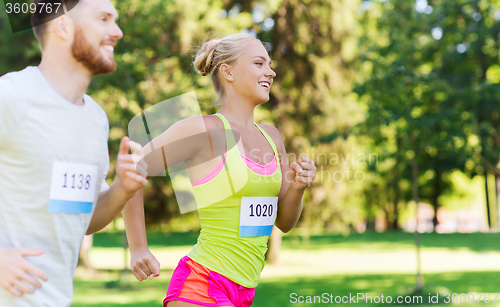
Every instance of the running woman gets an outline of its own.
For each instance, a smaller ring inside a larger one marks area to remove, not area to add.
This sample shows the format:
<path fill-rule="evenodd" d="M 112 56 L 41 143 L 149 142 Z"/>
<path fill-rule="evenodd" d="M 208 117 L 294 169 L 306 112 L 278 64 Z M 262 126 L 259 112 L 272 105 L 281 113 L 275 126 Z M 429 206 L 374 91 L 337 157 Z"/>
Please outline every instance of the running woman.
<path fill-rule="evenodd" d="M 85 92 L 93 76 L 113 72 L 116 67 L 112 49 L 123 35 L 116 22 L 117 12 L 109 0 L 81 0 L 70 12 L 54 19 L 53 13 L 40 10 L 34 15 L 35 34 L 42 48 L 42 61 L 38 67 L 28 67 L 21 71 L 9 73 L 0 78 L 0 306 L 19 307 L 39 307 L 70 306 L 73 294 L 73 277 L 77 264 L 80 245 L 84 235 L 99 231 L 116 217 L 136 191 L 146 185 L 146 163 L 135 165 L 133 161 L 142 157 L 140 145 L 129 141 L 126 137 L 121 141 L 116 172 L 117 180 L 110 188 L 105 181 L 109 166 L 108 140 L 109 124 L 105 111 Z M 55 8 L 55 1 L 44 0 Z M 134 155 L 128 153 L 131 146 Z"/>
<path fill-rule="evenodd" d="M 210 75 L 222 106 L 216 115 L 203 116 L 200 126 L 200 118 L 194 117 L 178 122 L 151 142 L 158 148 L 158 143 L 168 148 L 169 140 L 193 139 L 189 136 L 200 136 L 207 132 L 207 141 L 187 142 L 166 153 L 168 166 L 185 160 L 192 184 L 201 223 L 201 232 L 197 243 L 188 255 L 181 259 L 171 278 L 163 304 L 168 307 L 191 306 L 250 306 L 264 265 L 264 258 L 273 224 L 286 233 L 293 228 L 300 216 L 304 191 L 313 180 L 316 170 L 313 160 L 304 156 L 288 165 L 286 151 L 279 131 L 273 126 L 254 123 L 254 108 L 269 100 L 269 92 L 276 74 L 271 68 L 271 61 L 261 41 L 248 34 L 234 34 L 221 39 L 213 39 L 202 46 L 194 62 L 195 69 L 203 75 Z M 141 192 L 137 193 L 123 211 L 131 252 L 131 268 L 138 281 L 158 276 L 159 264 L 147 247 Z M 165 169 L 164 159 L 153 153 L 145 157 L 149 166 L 148 175 L 155 175 Z"/>

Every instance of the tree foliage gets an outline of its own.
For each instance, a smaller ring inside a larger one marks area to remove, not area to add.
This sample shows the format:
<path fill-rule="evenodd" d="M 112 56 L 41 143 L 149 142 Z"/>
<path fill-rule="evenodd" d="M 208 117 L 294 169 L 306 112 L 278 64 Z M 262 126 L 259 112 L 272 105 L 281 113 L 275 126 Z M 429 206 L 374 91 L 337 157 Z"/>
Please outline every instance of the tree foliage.
<path fill-rule="evenodd" d="M 371 225 L 382 211 L 391 228 L 400 228 L 400 212 L 412 198 L 412 182 L 417 182 L 420 198 L 437 208 L 442 205 L 442 195 L 452 192 L 452 172 L 460 171 L 471 177 L 498 170 L 500 142 L 499 112 L 497 102 L 499 96 L 500 66 L 498 62 L 500 2 L 491 0 L 419 1 L 282 0 L 261 1 L 253 0 L 125 0 L 114 2 L 120 15 L 119 24 L 125 35 L 115 48 L 118 71 L 94 79 L 88 91 L 104 108 L 110 119 L 110 154 L 112 161 L 109 179 L 114 178 L 114 163 L 120 138 L 127 134 L 128 122 L 143 110 L 169 98 L 195 90 L 204 115 L 214 113 L 217 109 L 211 104 L 215 98 L 209 78 L 197 75 L 191 65 L 196 48 L 205 40 L 243 31 L 254 34 L 264 42 L 270 53 L 276 74 L 269 102 L 257 108 L 256 121 L 275 125 L 282 134 L 291 163 L 302 153 L 314 159 L 318 168 L 317 178 L 304 197 L 304 211 L 299 224 L 304 228 L 333 231 L 347 231 L 365 218 Z M 147 225 L 182 225 L 181 229 L 197 228 L 196 213 L 180 216 L 169 177 L 153 178 L 145 192 Z M 4 9 L 0 14 L 0 74 L 39 64 L 40 52 L 31 30 L 12 34 Z"/>
<path fill-rule="evenodd" d="M 500 24 L 494 15 L 498 7 L 490 1 L 408 1 L 365 2 L 367 9 L 364 20 L 365 35 L 363 40 L 365 48 L 363 62 L 366 77 L 357 89 L 360 94 L 365 95 L 369 109 L 367 121 L 363 126 L 363 133 L 373 134 L 373 146 L 378 147 L 396 143 L 383 158 L 391 161 L 391 167 L 382 171 L 379 180 L 383 186 L 394 190 L 409 189 L 409 185 L 395 183 L 400 179 L 411 179 L 409 168 L 414 157 L 419 169 L 418 184 L 421 198 L 434 205 L 435 211 L 440 206 L 439 199 L 450 187 L 450 173 L 458 170 L 473 176 L 484 172 L 485 160 L 495 166 L 498 162 L 498 148 L 492 140 L 494 131 L 498 131 L 497 110 L 494 102 L 500 93 L 493 77 L 498 61 L 498 32 Z M 386 179 L 388 173 L 392 173 L 393 183 Z M 488 70 L 492 70 L 491 77 L 487 78 Z"/>

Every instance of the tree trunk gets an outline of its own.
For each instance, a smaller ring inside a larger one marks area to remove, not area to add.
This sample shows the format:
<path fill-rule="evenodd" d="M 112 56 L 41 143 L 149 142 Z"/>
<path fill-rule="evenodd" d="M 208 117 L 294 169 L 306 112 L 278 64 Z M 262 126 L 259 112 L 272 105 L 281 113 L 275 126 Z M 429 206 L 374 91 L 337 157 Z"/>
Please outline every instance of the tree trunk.
<path fill-rule="evenodd" d="M 497 207 L 496 205 L 497 211 L 497 229 L 499 229 L 500 231 L 500 177 L 499 175 L 495 175 L 496 189 L 496 195 Z"/>
<path fill-rule="evenodd" d="M 94 270 L 94 268 L 89 258 L 89 251 L 91 250 L 93 243 L 93 235 L 85 235 L 83 239 L 81 244 L 81 248 L 80 248 L 78 265 L 79 265 L 88 269 L 93 270 Z"/>
<path fill-rule="evenodd" d="M 273 264 L 277 262 L 278 258 L 278 255 L 281 248 L 282 236 L 282 232 L 275 226 L 274 226 L 268 242 L 268 249 L 265 255 L 265 259 L 269 261 L 269 262 Z"/>
<path fill-rule="evenodd" d="M 491 220 L 490 205 L 489 198 L 488 179 L 488 173 L 485 169 L 484 175 L 485 181 L 485 186 L 486 204 L 487 209 L 488 227 L 491 232 Z"/>
<path fill-rule="evenodd" d="M 488 160 L 487 151 L 487 140 L 486 131 L 483 129 L 481 127 L 488 116 L 489 111 L 486 109 L 487 103 L 484 101 L 479 101 L 478 123 L 481 148 L 481 155 L 486 161 Z M 487 208 L 488 226 L 491 232 L 491 220 L 489 198 L 488 183 L 487 176 L 488 178 L 487 166 L 483 162 L 484 167 L 486 203 Z M 486 75 L 489 65 L 486 57 L 484 53 L 479 53 L 479 61 L 481 68 L 483 72 L 480 79 L 483 84 L 487 81 Z M 477 42 L 478 46 L 486 46 L 486 40 L 484 34 L 480 31 L 478 32 L 479 36 Z M 479 4 L 475 2 L 474 7 L 479 12 Z M 482 19 L 481 23 L 485 21 Z"/>
<path fill-rule="evenodd" d="M 400 179 L 400 172 L 399 168 L 400 162 L 400 153 L 402 149 L 401 147 L 402 138 L 399 129 L 397 130 L 396 141 L 397 148 L 396 155 L 396 162 L 394 168 L 394 178 L 393 182 L 394 198 L 393 200 L 394 206 L 393 210 L 394 216 L 392 223 L 392 229 L 399 229 L 398 220 L 399 222 L 399 213 L 398 206 L 400 199 L 401 195 L 401 191 L 399 183 Z"/>
<path fill-rule="evenodd" d="M 416 205 L 417 210 L 416 214 L 417 218 L 417 226 L 414 234 L 414 238 L 416 246 L 417 261 L 416 290 L 422 290 L 423 286 L 423 276 L 421 272 L 421 267 L 420 244 L 420 235 L 418 231 L 418 209 L 419 199 L 418 188 L 419 190 L 418 181 L 418 175 L 419 171 L 418 166 L 416 159 L 416 151 L 415 156 L 412 160 L 411 165 L 412 163 L 412 191 L 413 199 Z"/>
<path fill-rule="evenodd" d="M 416 248 L 417 267 L 416 282 L 416 290 L 420 292 L 423 288 L 423 276 L 421 272 L 421 264 L 420 241 L 420 235 L 418 231 L 418 215 L 419 193 L 419 186 L 418 179 L 419 175 L 418 160 L 418 156 L 417 143 L 414 129 L 410 129 L 407 134 L 407 138 L 410 149 L 415 153 L 411 159 L 412 187 L 412 197 L 414 202 L 416 206 L 416 228 L 414 233 L 414 237 Z M 409 111 L 406 115 L 406 119 L 408 123 L 412 123 L 411 113 Z M 411 107 L 409 102 L 407 99 L 406 104 L 407 110 L 411 111 Z"/>
<path fill-rule="evenodd" d="M 396 177 L 393 183 L 394 194 L 393 205 L 394 203 L 393 210 L 393 215 L 392 226 L 391 228 L 395 230 L 399 229 L 398 220 L 398 213 L 399 215 L 398 207 L 400 196 L 399 178 L 397 177 Z"/>
<path fill-rule="evenodd" d="M 123 230 L 122 239 L 122 246 L 124 254 L 124 267 L 122 271 L 123 273 L 127 273 L 129 271 L 128 266 L 129 259 L 128 258 L 129 253 L 128 250 L 129 244 L 128 246 L 128 241 L 125 230 Z"/>
<path fill-rule="evenodd" d="M 437 224 L 438 226 L 437 213 L 439 206 L 438 200 L 441 193 L 441 174 L 439 168 L 435 168 L 435 176 L 434 189 L 432 197 L 432 203 L 434 210 L 434 215 L 433 220 L 434 232 L 436 229 Z"/>

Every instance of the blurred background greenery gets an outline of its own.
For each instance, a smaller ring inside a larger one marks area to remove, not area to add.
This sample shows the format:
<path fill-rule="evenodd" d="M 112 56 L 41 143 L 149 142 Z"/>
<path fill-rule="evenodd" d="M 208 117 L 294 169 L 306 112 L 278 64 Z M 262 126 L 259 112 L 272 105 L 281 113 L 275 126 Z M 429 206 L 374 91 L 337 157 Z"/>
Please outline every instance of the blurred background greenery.
<path fill-rule="evenodd" d="M 277 74 L 271 92 L 271 100 L 256 110 L 256 122 L 274 124 L 281 131 L 288 154 L 304 154 L 315 160 L 318 170 L 315 181 L 304 197 L 304 210 L 298 225 L 285 240 L 281 257 L 292 250 L 289 244 L 297 240 L 308 246 L 317 235 L 327 235 L 323 248 L 329 249 L 340 233 L 347 243 L 364 231 L 366 238 L 361 247 L 349 249 L 354 255 L 378 238 L 373 231 L 466 232 L 500 230 L 500 172 L 498 168 L 500 157 L 499 82 L 500 0 L 375 0 L 371 1 L 347 0 L 122 0 L 114 2 L 120 15 L 119 24 L 125 35 L 115 49 L 118 71 L 94 79 L 88 92 L 107 112 L 110 122 L 110 154 L 112 165 L 108 179 L 112 183 L 119 140 L 126 135 L 128 122 L 146 108 L 171 97 L 195 91 L 203 114 L 216 113 L 215 98 L 209 78 L 197 75 L 191 65 L 196 47 L 209 38 L 240 32 L 253 33 L 265 43 Z M 146 222 L 152 234 L 163 235 L 174 232 L 198 232 L 197 212 L 180 215 L 169 177 L 152 178 L 145 192 Z M 40 52 L 31 30 L 12 34 L 5 11 L 0 10 L 0 75 L 40 63 Z M 364 289 L 356 281 L 365 280 L 367 289 L 379 287 L 377 274 L 390 271 L 389 266 L 382 266 L 383 270 L 374 273 L 364 266 L 362 278 L 349 275 L 354 271 L 324 273 L 337 275 L 335 282 L 327 278 L 283 279 L 275 283 L 265 281 L 258 289 L 263 297 L 302 287 L 332 289 Z M 471 291 L 495 277 L 492 273 L 448 275 L 435 274 L 436 286 L 445 280 L 466 279 L 470 286 L 458 291 Z M 499 251 L 490 243 L 498 239 L 496 233 L 486 237 L 479 235 L 475 238 L 490 247 L 477 250 L 465 244 L 464 248 L 479 254 L 487 252 L 499 256 Z M 408 275 L 383 276 L 406 289 L 413 282 Z M 443 237 L 442 248 L 456 252 L 454 246 L 464 237 Z M 92 250 L 91 257 L 98 268 L 105 257 L 92 256 L 100 248 L 115 248 L 109 244 Z M 87 289 L 86 278 L 94 278 L 83 274 L 76 289 Z M 118 219 L 107 231 L 120 231 L 122 223 Z M 422 240 L 424 273 L 426 252 L 425 236 Z M 460 272 L 459 267 L 467 267 L 467 258 L 451 271 Z M 386 234 L 380 240 L 392 244 L 394 238 Z M 285 304 L 266 305 L 260 300 L 257 306 L 289 306 Z M 488 271 L 487 266 L 467 270 Z M 378 245 L 376 252 L 385 251 L 385 245 Z M 392 251 L 405 250 L 399 244 Z M 411 273 L 413 268 L 397 272 Z M 454 257 L 452 252 L 442 257 Z"/>

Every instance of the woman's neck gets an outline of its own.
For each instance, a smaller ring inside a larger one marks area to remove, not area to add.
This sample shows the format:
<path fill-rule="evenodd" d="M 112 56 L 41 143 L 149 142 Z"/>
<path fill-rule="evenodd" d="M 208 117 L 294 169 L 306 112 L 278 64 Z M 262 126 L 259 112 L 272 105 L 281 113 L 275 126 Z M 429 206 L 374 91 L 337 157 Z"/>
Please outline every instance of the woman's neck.
<path fill-rule="evenodd" d="M 254 123 L 254 112 L 255 106 L 249 102 L 236 98 L 225 98 L 219 113 L 223 114 L 228 120 L 235 124 L 249 131 L 255 130 Z"/>

